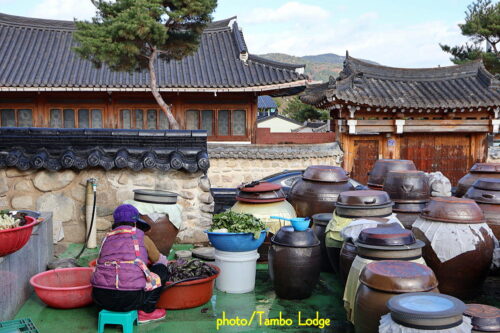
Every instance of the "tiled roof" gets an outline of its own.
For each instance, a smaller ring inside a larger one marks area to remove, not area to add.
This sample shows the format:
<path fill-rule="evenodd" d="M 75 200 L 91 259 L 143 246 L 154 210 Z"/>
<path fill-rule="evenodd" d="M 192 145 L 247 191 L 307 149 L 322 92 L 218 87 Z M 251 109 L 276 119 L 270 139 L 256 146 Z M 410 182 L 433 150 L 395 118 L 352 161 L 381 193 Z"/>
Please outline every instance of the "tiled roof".
<path fill-rule="evenodd" d="M 336 80 L 331 78 L 330 82 L 308 87 L 301 98 L 303 102 L 319 106 L 328 104 L 338 100 L 334 103 L 345 103 L 372 106 L 406 108 L 472 108 L 496 106 L 500 105 L 500 82 L 484 68 L 482 62 L 477 61 L 455 66 L 433 68 L 409 69 L 387 67 L 373 64 L 347 56 L 345 61 L 343 70 Z"/>
<path fill-rule="evenodd" d="M 81 59 L 72 49 L 76 44 L 72 37 L 75 27 L 74 22 L 27 18 L 8 15 L 0 13 L 0 90 L 6 90 L 10 88 L 66 90 L 112 90 L 149 89 L 149 75 L 147 71 L 128 73 L 111 71 L 106 65 L 97 70 L 89 61 Z M 230 19 L 214 22 L 207 27 L 202 35 L 200 46 L 197 52 L 178 61 L 166 62 L 160 59 L 157 64 L 157 75 L 160 89 L 164 91 L 194 91 L 203 89 L 258 90 L 305 86 L 306 77 L 295 70 L 302 66 L 271 62 L 250 54 L 247 61 L 240 60 L 240 54 L 248 51 L 242 34 L 236 22 L 230 28 Z"/>
<path fill-rule="evenodd" d="M 281 119 L 288 122 L 298 125 L 302 125 L 304 124 L 298 121 L 284 116 L 279 114 L 274 114 L 272 115 L 260 118 L 257 121 L 257 123 L 260 123 L 274 118 Z"/>
<path fill-rule="evenodd" d="M 277 108 L 277 104 L 276 103 L 272 98 L 272 97 L 268 95 L 264 95 L 262 96 L 258 96 L 258 109 L 268 109 L 272 108 L 276 109 Z"/>

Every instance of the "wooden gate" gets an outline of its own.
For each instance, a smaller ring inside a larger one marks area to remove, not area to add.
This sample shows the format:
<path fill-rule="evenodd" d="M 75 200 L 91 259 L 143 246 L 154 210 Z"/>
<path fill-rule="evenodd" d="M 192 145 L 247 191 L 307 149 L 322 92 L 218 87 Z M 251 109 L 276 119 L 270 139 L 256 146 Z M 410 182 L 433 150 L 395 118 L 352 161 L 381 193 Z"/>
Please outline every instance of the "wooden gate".
<path fill-rule="evenodd" d="M 354 179 L 363 184 L 366 184 L 368 179 L 368 174 L 374 165 L 375 161 L 379 159 L 379 138 L 371 140 L 361 139 L 353 139 L 353 162 L 352 171 L 350 177 Z"/>
<path fill-rule="evenodd" d="M 426 172 L 431 172 L 440 171 L 451 180 L 452 185 L 456 185 L 459 179 L 466 174 L 472 165 L 473 161 L 472 144 L 471 145 L 472 138 L 470 134 L 406 134 L 401 138 L 400 155 L 401 159 L 413 160 L 418 170 L 422 170 Z"/>

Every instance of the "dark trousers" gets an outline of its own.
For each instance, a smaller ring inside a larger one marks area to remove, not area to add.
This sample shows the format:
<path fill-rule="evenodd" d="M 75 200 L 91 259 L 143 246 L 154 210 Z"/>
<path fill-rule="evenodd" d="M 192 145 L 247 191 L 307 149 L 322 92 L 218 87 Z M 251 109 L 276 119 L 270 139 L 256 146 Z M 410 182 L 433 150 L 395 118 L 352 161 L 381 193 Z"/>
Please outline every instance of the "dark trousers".
<path fill-rule="evenodd" d="M 139 291 L 126 291 L 97 288 L 93 287 L 93 300 L 98 306 L 109 311 L 122 312 L 126 312 L 134 310 L 141 310 L 147 313 L 152 313 L 155 309 L 163 287 L 159 287 L 151 291 L 137 290 Z M 150 271 L 156 273 L 160 278 L 163 286 L 168 279 L 167 267 L 162 264 L 156 264 L 150 268 Z"/>

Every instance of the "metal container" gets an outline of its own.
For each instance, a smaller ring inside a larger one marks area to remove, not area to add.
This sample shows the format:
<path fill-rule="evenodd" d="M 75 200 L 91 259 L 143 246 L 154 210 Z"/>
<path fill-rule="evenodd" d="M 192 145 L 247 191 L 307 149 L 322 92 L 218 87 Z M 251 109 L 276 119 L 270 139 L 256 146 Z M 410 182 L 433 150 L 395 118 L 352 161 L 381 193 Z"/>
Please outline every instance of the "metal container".
<path fill-rule="evenodd" d="M 488 178 L 478 178 L 468 190 L 464 196 L 465 198 L 469 198 L 477 202 L 484 214 L 487 222 L 498 240 L 500 237 L 500 179 Z"/>
<path fill-rule="evenodd" d="M 147 215 L 140 215 L 140 217 L 146 221 L 152 227 L 146 233 L 151 239 L 162 254 L 168 255 L 176 238 L 179 231 L 170 220 L 168 215 L 165 215 L 155 221 L 154 221 Z M 147 203 L 155 205 L 175 205 L 177 202 L 177 193 L 167 191 L 153 190 L 138 189 L 134 190 L 134 199 L 135 201 Z"/>
<path fill-rule="evenodd" d="M 387 303 L 387 306 L 390 311 L 392 320 L 397 323 L 405 327 L 417 329 L 418 331 L 427 332 L 444 329 L 449 330 L 462 324 L 463 320 L 463 313 L 466 308 L 465 304 L 457 298 L 442 294 L 427 292 L 408 293 L 392 297 Z"/>
<path fill-rule="evenodd" d="M 392 201 L 399 203 L 421 203 L 429 201 L 430 197 L 430 187 L 428 178 L 423 171 L 409 170 L 405 170 L 403 171 L 392 171 L 388 172 L 384 183 L 383 190 L 388 193 Z"/>
<path fill-rule="evenodd" d="M 386 192 L 382 191 L 368 190 L 362 190 L 358 191 L 347 191 L 340 194 L 337 201 L 335 210 L 337 215 L 350 218 L 369 217 L 383 217 L 391 215 L 393 203 Z"/>
<path fill-rule="evenodd" d="M 378 190 L 383 188 L 385 179 L 388 172 L 393 171 L 413 170 L 417 170 L 415 165 L 413 161 L 409 160 L 387 159 L 378 159 L 375 163 L 372 169 L 368 174 L 369 176 L 367 184 L 371 188 Z"/>
<path fill-rule="evenodd" d="M 309 228 L 304 231 L 294 231 L 293 227 L 289 226 L 284 226 L 271 239 L 272 245 L 269 252 L 269 272 L 277 296 L 286 299 L 302 299 L 310 297 L 312 292 L 319 280 L 320 269 L 321 265 L 321 255 L 320 242 L 313 231 Z"/>
<path fill-rule="evenodd" d="M 438 281 L 431 269 L 423 265 L 411 262 L 403 261 L 388 260 L 371 263 L 365 266 L 359 278 L 360 284 L 356 295 L 355 310 L 355 316 L 354 320 L 356 333 L 378 333 L 379 321 L 381 316 L 389 312 L 389 309 L 386 304 L 389 299 L 399 294 L 414 292 L 437 292 Z"/>
<path fill-rule="evenodd" d="M 484 215 L 478 205 L 471 199 L 451 197 L 433 197 L 422 211 L 421 216 L 426 219 L 440 222 L 463 223 L 484 223 L 485 221 Z"/>
<path fill-rule="evenodd" d="M 296 211 L 297 216 L 302 217 L 311 217 L 316 214 L 327 212 L 333 212 L 335 208 L 335 203 L 340 193 L 346 191 L 354 190 L 353 186 L 348 180 L 348 176 L 345 170 L 339 167 L 331 166 L 324 166 L 319 165 L 308 167 L 304 172 L 302 178 L 296 181 L 293 185 L 288 196 L 288 199 Z"/>
<path fill-rule="evenodd" d="M 500 332 L 500 309 L 495 307 L 481 304 L 467 304 L 467 308 L 463 314 L 471 318 L 471 323 L 473 327 L 472 333 L 479 332 Z"/>
<path fill-rule="evenodd" d="M 316 214 L 312 216 L 313 223 L 312 225 L 312 229 L 315 234 L 320 241 L 321 255 L 321 271 L 328 272 L 334 272 L 329 260 L 325 243 L 325 231 L 328 224 L 332 218 L 333 214 L 331 213 L 322 213 L 320 214 Z"/>
<path fill-rule="evenodd" d="M 475 163 L 472 167 L 467 174 L 458 181 L 457 190 L 456 188 L 455 196 L 462 197 L 477 179 L 482 178 L 500 178 L 500 163 Z"/>

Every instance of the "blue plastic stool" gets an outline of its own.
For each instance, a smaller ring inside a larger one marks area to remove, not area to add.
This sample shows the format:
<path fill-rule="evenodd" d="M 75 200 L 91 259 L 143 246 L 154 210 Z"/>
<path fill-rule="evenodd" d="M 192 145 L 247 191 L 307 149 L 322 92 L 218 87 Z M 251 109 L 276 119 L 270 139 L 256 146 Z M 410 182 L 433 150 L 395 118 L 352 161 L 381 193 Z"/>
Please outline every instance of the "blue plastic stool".
<path fill-rule="evenodd" d="M 133 329 L 134 323 L 137 324 L 138 318 L 137 310 L 126 312 L 114 312 L 106 310 L 101 310 L 99 314 L 98 327 L 98 333 L 104 333 L 104 326 L 107 324 L 113 324 L 122 325 L 123 329 L 123 333 L 133 333 Z"/>

